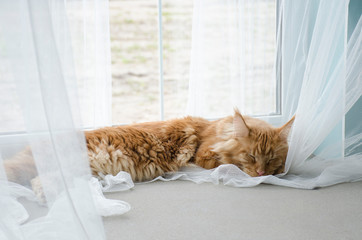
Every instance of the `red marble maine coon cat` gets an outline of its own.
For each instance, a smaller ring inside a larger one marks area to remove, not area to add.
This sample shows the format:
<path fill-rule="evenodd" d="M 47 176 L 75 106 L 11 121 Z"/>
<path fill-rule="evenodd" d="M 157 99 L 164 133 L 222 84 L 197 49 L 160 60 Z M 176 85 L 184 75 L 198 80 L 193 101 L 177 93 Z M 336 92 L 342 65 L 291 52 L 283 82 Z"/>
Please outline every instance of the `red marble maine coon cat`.
<path fill-rule="evenodd" d="M 175 172 L 181 167 L 195 164 L 206 169 L 211 169 L 223 164 L 233 164 L 252 177 L 267 175 L 278 174 L 283 172 L 288 149 L 287 139 L 294 117 L 290 121 L 280 128 L 275 128 L 263 121 L 251 117 L 243 116 L 236 110 L 234 115 L 215 121 L 210 121 L 196 117 L 188 117 L 173 120 L 135 124 L 126 126 L 108 127 L 85 132 L 85 138 L 88 150 L 89 164 L 94 176 L 110 174 L 116 175 L 119 171 L 125 171 L 129 173 L 134 181 L 142 181 L 149 180 L 169 172 Z M 12 160 L 5 161 L 5 168 L 9 180 L 23 183 L 37 177 L 31 154 L 29 149 L 27 154 L 23 152 Z"/>

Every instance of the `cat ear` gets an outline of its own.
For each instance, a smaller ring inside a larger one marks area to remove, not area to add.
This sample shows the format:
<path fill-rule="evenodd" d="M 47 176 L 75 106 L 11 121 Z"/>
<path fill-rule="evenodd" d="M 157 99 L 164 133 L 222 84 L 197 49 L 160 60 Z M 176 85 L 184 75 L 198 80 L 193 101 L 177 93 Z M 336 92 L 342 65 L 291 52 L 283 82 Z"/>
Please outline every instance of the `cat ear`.
<path fill-rule="evenodd" d="M 279 135 L 281 138 L 288 139 L 288 137 L 290 130 L 293 125 L 295 118 L 295 116 L 293 116 L 288 122 L 278 129 L 279 133 Z"/>
<path fill-rule="evenodd" d="M 250 130 L 246 124 L 245 121 L 239 111 L 235 109 L 235 112 L 233 120 L 234 136 L 237 137 L 245 137 L 249 136 Z"/>

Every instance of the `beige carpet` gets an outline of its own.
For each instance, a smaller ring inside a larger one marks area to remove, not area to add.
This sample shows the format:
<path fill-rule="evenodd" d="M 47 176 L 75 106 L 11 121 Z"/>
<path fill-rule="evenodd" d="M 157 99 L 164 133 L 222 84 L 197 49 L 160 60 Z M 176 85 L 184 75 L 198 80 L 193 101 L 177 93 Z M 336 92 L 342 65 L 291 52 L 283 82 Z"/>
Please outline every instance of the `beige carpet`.
<path fill-rule="evenodd" d="M 139 240 L 188 239 L 207 240 L 234 239 L 256 239 L 297 240 L 302 239 L 321 240 L 362 239 L 362 182 L 348 183 L 315 190 L 303 190 L 267 185 L 250 188 L 234 188 L 221 185 L 203 184 L 198 185 L 188 181 L 174 181 L 172 182 L 156 182 L 148 184 L 136 185 L 134 189 L 125 192 L 106 194 L 108 198 L 120 199 L 128 202 L 133 206 L 131 211 L 121 216 L 104 218 L 105 229 L 108 240 L 125 239 L 130 240 L 135 239 Z"/>

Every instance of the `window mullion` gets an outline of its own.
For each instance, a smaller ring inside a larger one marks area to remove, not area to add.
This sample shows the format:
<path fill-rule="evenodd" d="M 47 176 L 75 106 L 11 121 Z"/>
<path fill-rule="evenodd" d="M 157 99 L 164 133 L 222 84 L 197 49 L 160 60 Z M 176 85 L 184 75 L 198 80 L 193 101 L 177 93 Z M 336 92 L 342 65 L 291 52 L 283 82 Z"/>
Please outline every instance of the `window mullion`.
<path fill-rule="evenodd" d="M 159 42 L 158 40 L 159 46 L 159 90 L 160 116 L 160 120 L 164 120 L 164 83 L 163 74 L 164 76 L 163 67 L 163 45 L 162 20 L 162 0 L 158 0 L 158 36 Z"/>

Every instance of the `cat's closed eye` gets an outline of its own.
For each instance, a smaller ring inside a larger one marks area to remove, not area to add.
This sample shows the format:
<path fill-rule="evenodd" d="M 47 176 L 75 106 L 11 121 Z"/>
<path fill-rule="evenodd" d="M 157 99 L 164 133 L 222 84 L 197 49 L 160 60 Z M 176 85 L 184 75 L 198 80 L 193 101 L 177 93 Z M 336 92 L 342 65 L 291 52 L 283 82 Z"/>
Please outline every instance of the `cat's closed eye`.
<path fill-rule="evenodd" d="M 269 159 L 265 162 L 268 164 L 279 159 L 275 158 L 272 158 L 270 159 Z"/>
<path fill-rule="evenodd" d="M 255 163 L 256 161 L 256 159 L 254 155 L 250 154 L 248 154 L 248 156 L 252 163 Z"/>

